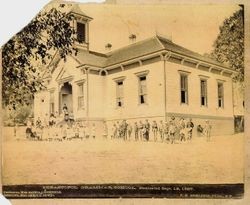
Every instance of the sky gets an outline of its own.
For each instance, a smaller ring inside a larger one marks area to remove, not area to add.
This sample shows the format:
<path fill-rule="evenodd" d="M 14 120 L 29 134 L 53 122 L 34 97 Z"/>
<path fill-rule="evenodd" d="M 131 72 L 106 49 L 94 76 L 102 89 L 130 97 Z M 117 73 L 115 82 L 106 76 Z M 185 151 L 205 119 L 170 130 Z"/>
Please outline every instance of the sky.
<path fill-rule="evenodd" d="M 101 52 L 105 52 L 105 44 L 110 43 L 113 45 L 112 50 L 129 44 L 128 36 L 133 33 L 137 35 L 137 41 L 152 37 L 155 33 L 171 38 L 173 42 L 196 52 L 203 54 L 211 51 L 213 43 L 217 36 L 219 31 L 219 27 L 222 23 L 224 19 L 230 16 L 238 9 L 237 5 L 230 4 L 190 5 L 181 5 L 173 4 L 153 6 L 140 4 L 135 6 L 129 5 L 124 6 L 120 5 L 90 5 L 82 4 L 81 8 L 84 13 L 94 18 L 90 24 L 90 49 Z M 21 1 L 15 0 L 10 0 L 6 1 L 1 1 L 0 12 L 0 23 L 1 27 L 0 34 L 0 46 L 4 43 L 29 22 L 38 12 L 44 6 L 50 1 L 46 0 L 40 0 L 36 1 L 26 0 Z M 80 0 L 77 2 L 85 2 L 88 0 Z M 103 0 L 95 0 L 98 2 L 103 2 Z M 12 12 L 8 12 L 11 8 Z M 95 2 L 90 0 L 88 2 Z"/>
<path fill-rule="evenodd" d="M 212 46 L 219 32 L 219 26 L 223 24 L 224 19 L 232 15 L 235 11 L 240 8 L 236 5 L 198 5 L 194 6 L 188 5 L 162 5 L 154 6 L 146 5 L 142 6 L 138 5 L 134 6 L 128 5 L 127 6 L 121 5 L 117 6 L 111 5 L 96 6 L 86 5 L 82 5 L 81 10 L 93 19 L 90 23 L 90 49 L 96 51 L 105 52 L 105 44 L 110 43 L 113 45 L 112 49 L 116 49 L 123 46 L 130 44 L 129 39 L 129 34 L 136 34 L 138 41 L 151 37 L 157 34 L 165 36 L 180 45 L 201 54 L 208 53 L 212 50 Z"/>
<path fill-rule="evenodd" d="M 13 35 L 19 31 L 32 20 L 32 19 L 44 6 L 50 2 L 50 0 L 1 0 L 0 3 L 0 23 L 1 27 L 0 32 L 0 46 L 1 46 L 9 40 Z M 89 2 L 102 2 L 105 0 L 78 0 L 76 1 L 84 3 Z"/>

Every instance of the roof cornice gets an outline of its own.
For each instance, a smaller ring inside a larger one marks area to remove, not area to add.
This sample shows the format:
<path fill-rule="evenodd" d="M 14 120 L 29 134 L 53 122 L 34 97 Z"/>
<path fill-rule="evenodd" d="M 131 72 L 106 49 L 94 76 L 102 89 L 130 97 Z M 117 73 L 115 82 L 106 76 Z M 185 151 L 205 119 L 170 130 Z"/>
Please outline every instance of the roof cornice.
<path fill-rule="evenodd" d="M 236 71 L 235 71 L 225 66 L 221 66 L 207 62 L 206 61 L 193 58 L 190 57 L 182 54 L 165 49 L 162 49 L 162 50 L 152 53 L 134 58 L 108 66 L 105 66 L 104 69 L 109 70 L 111 70 L 119 67 L 122 68 L 121 71 L 125 69 L 123 68 L 127 65 L 129 65 L 137 62 L 141 65 L 143 65 L 143 61 L 154 58 L 158 56 L 159 56 L 161 60 L 170 61 L 171 56 L 173 58 L 178 56 L 181 60 L 180 62 L 188 61 L 193 63 L 196 64 L 195 68 L 193 69 L 199 69 L 199 66 L 202 65 L 207 67 L 208 69 L 207 73 L 208 72 L 211 72 L 212 70 L 216 70 L 220 72 L 221 76 L 222 75 L 225 73 L 229 73 L 227 74 L 231 75 L 238 72 Z M 167 56 L 167 58 L 164 57 Z"/>

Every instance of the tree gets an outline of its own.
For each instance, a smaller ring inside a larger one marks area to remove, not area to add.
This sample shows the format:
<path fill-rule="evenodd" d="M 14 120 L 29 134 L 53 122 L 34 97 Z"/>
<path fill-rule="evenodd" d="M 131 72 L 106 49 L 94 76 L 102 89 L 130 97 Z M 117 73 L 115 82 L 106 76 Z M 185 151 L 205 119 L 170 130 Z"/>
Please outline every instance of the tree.
<path fill-rule="evenodd" d="M 2 59 L 3 73 L 2 77 L 3 87 L 2 97 L 4 106 L 11 105 L 14 109 L 19 105 L 29 104 L 34 93 L 44 88 L 42 77 L 43 70 L 40 68 L 45 66 L 52 57 L 56 50 L 60 55 L 60 57 L 65 59 L 67 55 L 72 54 L 74 51 L 73 45 L 75 40 L 75 31 L 71 24 L 74 17 L 73 15 L 62 11 L 66 4 L 61 4 L 57 7 L 54 7 L 50 9 L 45 9 L 38 14 L 23 30 L 18 33 L 3 46 L 2 51 Z"/>
<path fill-rule="evenodd" d="M 30 109 L 30 106 L 24 105 L 22 106 L 18 106 L 15 110 L 11 109 L 11 107 L 6 108 L 3 117 L 4 125 L 7 126 L 15 126 L 16 123 L 24 125 L 26 124 L 28 119 L 31 117 L 33 117 L 33 111 L 34 110 Z"/>
<path fill-rule="evenodd" d="M 240 10 L 236 11 L 232 16 L 224 20 L 223 24 L 220 27 L 220 32 L 218 36 L 213 45 L 214 49 L 211 54 L 213 58 L 222 63 L 226 63 L 232 68 L 239 72 L 233 76 L 235 81 L 243 83 L 244 79 L 244 9 L 242 5 L 240 9 Z"/>
<path fill-rule="evenodd" d="M 237 11 L 230 17 L 224 20 L 223 24 L 220 28 L 220 32 L 214 44 L 214 49 L 211 55 L 214 58 L 219 62 L 226 63 L 232 68 L 238 72 L 233 76 L 234 82 L 233 86 L 234 92 L 239 94 L 238 98 L 242 99 L 242 103 L 236 106 L 244 108 L 244 96 L 243 98 L 244 92 L 244 7 L 240 6 L 241 8 Z M 240 115 L 240 119 L 238 123 L 237 116 L 235 119 L 237 123 L 236 130 L 244 131 L 244 117 Z M 233 97 L 236 98 L 237 94 Z M 236 100 L 239 101 L 239 99 Z"/>

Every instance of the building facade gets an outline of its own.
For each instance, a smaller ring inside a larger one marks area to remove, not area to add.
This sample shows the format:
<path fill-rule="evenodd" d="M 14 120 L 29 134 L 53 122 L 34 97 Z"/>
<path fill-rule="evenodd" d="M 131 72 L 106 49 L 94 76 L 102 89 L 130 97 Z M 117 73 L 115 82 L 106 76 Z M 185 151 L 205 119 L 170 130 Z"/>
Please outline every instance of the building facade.
<path fill-rule="evenodd" d="M 145 40 L 133 43 L 122 48 L 104 54 L 88 50 L 88 31 L 91 18 L 82 13 L 78 7 L 74 7 L 71 12 L 75 14 L 77 18 L 74 24 L 77 30 L 78 44 L 77 42 L 78 54 L 69 56 L 66 62 L 56 54 L 43 77 L 47 85 L 47 89 L 36 94 L 34 103 L 35 118 L 39 117 L 43 118 L 51 113 L 63 116 L 63 105 L 67 105 L 69 112 L 77 121 L 85 121 L 90 125 L 95 122 L 97 133 L 102 133 L 103 123 L 107 123 L 109 132 L 113 123 L 125 119 L 131 123 L 148 120 L 164 121 L 175 115 L 176 119 L 181 118 L 192 118 L 195 126 L 204 124 L 205 120 L 209 120 L 212 126 L 212 135 L 232 134 L 234 129 L 233 92 L 232 75 L 234 71 L 228 67 L 208 58 L 184 48 L 161 36 L 157 35 Z"/>

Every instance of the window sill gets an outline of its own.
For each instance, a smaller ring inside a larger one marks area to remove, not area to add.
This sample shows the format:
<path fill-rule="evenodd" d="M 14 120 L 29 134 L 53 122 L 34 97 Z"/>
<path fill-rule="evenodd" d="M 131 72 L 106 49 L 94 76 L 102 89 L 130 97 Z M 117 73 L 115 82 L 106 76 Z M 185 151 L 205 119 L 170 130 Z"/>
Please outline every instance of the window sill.
<path fill-rule="evenodd" d="M 148 106 L 150 104 L 146 103 L 138 103 L 137 106 Z"/>
<path fill-rule="evenodd" d="M 116 106 L 115 108 L 116 110 L 121 109 L 125 108 L 123 107 L 125 106 Z"/>

